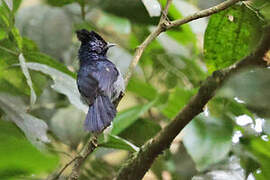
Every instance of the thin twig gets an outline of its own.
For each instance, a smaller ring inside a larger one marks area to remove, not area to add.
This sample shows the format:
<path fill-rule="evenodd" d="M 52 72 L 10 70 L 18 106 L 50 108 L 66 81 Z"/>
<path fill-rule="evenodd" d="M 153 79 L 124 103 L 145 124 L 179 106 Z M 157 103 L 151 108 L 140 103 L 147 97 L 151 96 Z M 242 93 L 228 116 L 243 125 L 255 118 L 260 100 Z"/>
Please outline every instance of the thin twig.
<path fill-rule="evenodd" d="M 168 20 L 168 16 L 167 18 L 169 8 L 172 2 L 172 0 L 167 0 L 165 7 L 162 13 L 162 16 L 164 16 L 160 19 L 163 19 Z"/>
<path fill-rule="evenodd" d="M 15 51 L 9 49 L 2 46 L 0 46 L 0 50 L 1 49 L 7 52 L 16 56 L 19 56 L 19 52 L 15 52 Z"/>
<path fill-rule="evenodd" d="M 166 27 L 167 21 L 167 16 L 169 7 L 172 2 L 172 0 L 167 0 L 164 10 L 163 10 L 161 18 L 157 27 L 143 42 L 142 44 L 137 47 L 135 52 L 134 57 L 129 65 L 127 73 L 125 75 L 125 83 L 127 87 L 127 85 L 135 69 L 146 47 L 160 34 L 167 29 L 164 29 L 164 24 Z"/>
<path fill-rule="evenodd" d="M 92 139 L 87 142 L 86 147 L 81 154 L 82 155 L 77 156 L 76 161 L 75 159 L 74 165 L 72 169 L 72 171 L 68 179 L 71 180 L 77 180 L 79 178 L 81 167 L 90 154 L 98 147 L 97 140 L 97 135 L 95 135 L 91 138 Z"/>
<path fill-rule="evenodd" d="M 79 157 L 77 156 L 70 161 L 60 170 L 56 176 L 51 179 L 53 180 L 58 180 L 59 178 L 68 166 L 69 166 Z"/>
<path fill-rule="evenodd" d="M 238 2 L 243 1 L 241 0 L 228 0 L 224 2 L 210 8 L 197 12 L 192 15 L 186 17 L 182 19 L 173 21 L 165 28 L 170 29 L 174 27 L 182 25 L 197 19 L 209 16 L 213 14 L 217 13 L 230 7 Z"/>

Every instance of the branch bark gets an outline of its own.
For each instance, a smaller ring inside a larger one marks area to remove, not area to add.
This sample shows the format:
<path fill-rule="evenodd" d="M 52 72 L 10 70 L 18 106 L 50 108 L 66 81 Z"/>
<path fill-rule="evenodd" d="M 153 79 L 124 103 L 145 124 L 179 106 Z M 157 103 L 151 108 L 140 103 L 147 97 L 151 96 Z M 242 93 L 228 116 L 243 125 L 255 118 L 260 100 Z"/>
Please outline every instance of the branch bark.
<path fill-rule="evenodd" d="M 212 76 L 208 77 L 203 83 L 200 88 L 198 92 L 190 101 L 179 113 L 173 120 L 173 121 L 164 128 L 155 138 L 144 145 L 138 153 L 134 155 L 120 171 L 116 179 L 119 180 L 137 180 L 142 179 L 145 174 L 151 166 L 156 157 L 169 147 L 174 138 L 178 135 L 189 122 L 196 116 L 203 111 L 203 108 L 207 103 L 215 94 L 216 90 L 220 88 L 226 80 L 238 71 L 249 66 L 261 66 L 266 67 L 267 65 L 263 58 L 265 54 L 270 48 L 270 27 L 265 28 L 265 34 L 262 41 L 255 52 L 245 58 L 241 61 L 235 65 L 229 68 L 222 70 L 214 72 Z"/>
<path fill-rule="evenodd" d="M 90 154 L 98 147 L 97 140 L 97 136 L 94 135 L 88 142 L 86 145 L 86 147 L 81 154 L 82 155 L 77 156 L 75 162 L 74 160 L 74 165 L 72 169 L 72 171 L 68 179 L 71 180 L 75 180 L 79 179 L 81 167 Z"/>

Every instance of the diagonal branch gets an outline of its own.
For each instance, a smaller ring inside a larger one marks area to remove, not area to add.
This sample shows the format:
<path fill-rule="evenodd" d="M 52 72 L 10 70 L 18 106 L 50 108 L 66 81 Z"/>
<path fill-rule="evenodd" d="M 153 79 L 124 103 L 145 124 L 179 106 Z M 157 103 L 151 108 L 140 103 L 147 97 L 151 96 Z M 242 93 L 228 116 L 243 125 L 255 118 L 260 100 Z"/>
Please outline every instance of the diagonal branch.
<path fill-rule="evenodd" d="M 263 59 L 264 55 L 270 48 L 270 27 L 266 27 L 264 38 L 261 43 L 255 52 L 248 56 L 238 63 L 230 68 L 214 72 L 212 76 L 208 77 L 201 86 L 198 92 L 190 101 L 179 113 L 173 120 L 173 121 L 164 128 L 155 138 L 144 145 L 138 153 L 134 155 L 120 171 L 116 179 L 119 180 L 137 180 L 142 179 L 144 175 L 148 170 L 151 166 L 156 157 L 169 147 L 174 138 L 178 135 L 191 120 L 196 116 L 203 111 L 203 108 L 207 103 L 215 94 L 216 90 L 220 88 L 227 79 L 232 75 L 243 68 L 250 66 L 261 66 L 266 67 L 266 63 Z"/>
<path fill-rule="evenodd" d="M 97 136 L 95 135 L 87 142 L 86 147 L 81 154 L 82 155 L 77 156 L 75 162 L 74 160 L 74 165 L 72 169 L 72 171 L 68 179 L 71 180 L 75 180 L 79 179 L 81 167 L 90 154 L 98 147 L 97 140 Z"/>
<path fill-rule="evenodd" d="M 182 19 L 173 21 L 165 28 L 170 29 L 174 27 L 182 25 L 197 19 L 209 16 L 213 14 L 217 13 L 230 7 L 238 2 L 242 1 L 240 0 L 228 0 L 224 2 L 212 7 L 208 9 L 207 9 L 197 12 L 192 15 L 186 17 Z"/>

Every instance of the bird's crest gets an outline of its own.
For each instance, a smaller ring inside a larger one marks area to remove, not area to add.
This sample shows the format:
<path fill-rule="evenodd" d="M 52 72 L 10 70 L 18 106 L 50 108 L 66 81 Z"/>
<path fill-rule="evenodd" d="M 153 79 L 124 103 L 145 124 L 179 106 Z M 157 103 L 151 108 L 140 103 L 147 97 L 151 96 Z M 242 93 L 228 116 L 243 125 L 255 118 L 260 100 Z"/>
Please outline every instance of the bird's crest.
<path fill-rule="evenodd" d="M 100 35 L 93 31 L 91 31 L 89 32 L 88 30 L 84 29 L 80 30 L 78 30 L 76 31 L 78 39 L 82 42 L 91 42 L 89 41 L 96 42 L 98 44 L 102 45 L 100 46 L 104 45 L 103 46 L 107 45 L 107 43 Z"/>

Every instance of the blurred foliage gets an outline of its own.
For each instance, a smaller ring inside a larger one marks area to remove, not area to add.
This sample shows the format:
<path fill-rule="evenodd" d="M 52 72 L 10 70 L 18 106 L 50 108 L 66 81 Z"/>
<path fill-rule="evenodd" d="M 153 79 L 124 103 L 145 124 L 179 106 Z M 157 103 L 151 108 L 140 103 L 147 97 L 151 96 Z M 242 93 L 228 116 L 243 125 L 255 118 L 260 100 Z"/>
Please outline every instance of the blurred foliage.
<path fill-rule="evenodd" d="M 1 161 L 0 166 L 0 179 L 13 179 L 18 176 L 22 178 L 26 177 L 33 174 L 44 172 L 49 172 L 53 171 L 56 166 L 58 162 L 58 157 L 52 154 L 45 154 L 36 149 L 24 136 L 15 125 L 10 122 L 4 121 L 1 118 L 0 123 L 0 139 L 1 143 L 0 152 L 0 157 Z"/>
<path fill-rule="evenodd" d="M 188 152 L 196 163 L 196 166 L 199 171 L 202 171 L 206 169 L 211 165 L 218 162 L 226 157 L 229 152 L 231 148 L 231 137 L 233 133 L 233 127 L 231 122 L 226 119 L 219 119 L 207 116 L 201 114 L 197 117 L 185 128 L 183 133 L 186 134 L 183 139 L 183 142 Z"/>
<path fill-rule="evenodd" d="M 81 102 L 75 79 L 78 66 L 77 53 L 79 45 L 74 32 L 81 28 L 92 29 L 100 33 L 107 41 L 117 43 L 118 47 L 110 49 L 108 56 L 119 67 L 122 72 L 126 72 L 135 49 L 147 36 L 158 22 L 159 16 L 149 17 L 161 9 L 150 4 L 159 2 L 154 0 L 149 3 L 132 0 L 119 0 L 115 1 L 103 0 L 54 0 L 36 1 L 34 6 L 30 0 L 0 0 L 0 160 L 0 179 L 11 179 L 46 178 L 66 162 L 66 154 L 73 155 L 81 150 L 85 142 L 91 135 L 83 131 L 83 123 L 87 106 Z M 215 70 L 230 66 L 252 52 L 260 40 L 263 26 L 269 24 L 270 16 L 270 4 L 268 0 L 247 1 L 216 14 L 207 19 L 200 19 L 199 25 L 186 24 L 163 33 L 147 47 L 133 76 L 128 85 L 124 99 L 120 102 L 119 111 L 111 128 L 99 137 L 100 145 L 87 161 L 82 173 L 81 179 L 111 179 L 127 158 L 128 153 L 137 152 L 144 143 L 157 135 L 165 125 L 169 123 L 188 102 L 197 91 L 204 79 Z M 270 100 L 268 87 L 270 74 L 268 69 L 252 69 L 240 73 L 230 79 L 226 84 L 206 106 L 203 113 L 194 119 L 174 141 L 169 149 L 157 159 L 149 172 L 155 179 L 243 179 L 247 177 L 260 180 L 269 179 L 269 131 L 269 104 Z M 213 5 L 213 1 L 191 1 L 174 0 L 168 12 L 168 19 L 173 20 L 182 18 L 192 8 L 208 7 Z M 245 115 L 253 120 L 247 125 L 239 122 L 239 117 Z M 161 0 L 163 7 L 167 1 Z M 51 149 L 58 154 L 50 154 Z M 208 24 L 204 35 L 204 26 Z M 69 174 L 68 169 L 63 176 Z"/>

